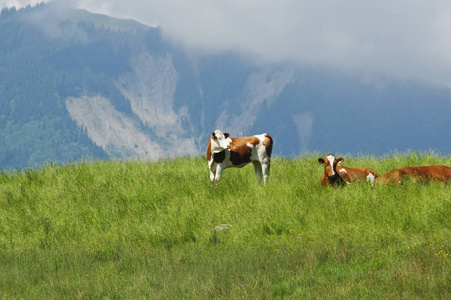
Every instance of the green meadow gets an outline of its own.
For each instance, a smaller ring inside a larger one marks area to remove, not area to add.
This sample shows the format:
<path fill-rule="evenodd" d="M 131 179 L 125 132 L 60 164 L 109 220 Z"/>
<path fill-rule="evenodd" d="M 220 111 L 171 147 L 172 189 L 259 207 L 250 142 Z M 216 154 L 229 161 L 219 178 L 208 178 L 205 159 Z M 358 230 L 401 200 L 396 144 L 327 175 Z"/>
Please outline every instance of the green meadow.
<path fill-rule="evenodd" d="M 296 158 L 274 157 L 271 162 L 271 173 L 267 186 L 257 185 L 252 165 L 239 169 L 226 169 L 219 184 L 210 184 L 206 159 L 202 157 L 187 157 L 154 162 L 130 161 L 99 161 L 64 165 L 48 164 L 41 168 L 0 173 L 0 297 L 6 299 L 223 299 L 451 299 L 451 185 L 442 183 L 421 184 L 409 182 L 401 186 L 372 186 L 366 183 L 357 183 L 338 188 L 323 188 L 319 182 L 324 167 L 316 161 L 320 154 L 310 154 Z M 382 157 L 364 156 L 359 157 L 345 156 L 344 166 L 355 167 L 367 166 L 381 174 L 401 166 L 443 164 L 451 167 L 451 156 L 410 152 L 393 154 Z"/>

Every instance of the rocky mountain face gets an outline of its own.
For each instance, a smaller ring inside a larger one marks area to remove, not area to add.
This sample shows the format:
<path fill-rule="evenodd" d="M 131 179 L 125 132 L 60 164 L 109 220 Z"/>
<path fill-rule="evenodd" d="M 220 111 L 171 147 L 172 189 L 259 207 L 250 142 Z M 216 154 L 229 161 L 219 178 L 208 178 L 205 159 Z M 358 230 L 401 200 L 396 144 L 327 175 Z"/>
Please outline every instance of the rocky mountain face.
<path fill-rule="evenodd" d="M 78 126 L 84 129 L 91 140 L 103 149 L 109 156 L 121 158 L 154 159 L 177 156 L 194 155 L 198 153 L 195 143 L 195 139 L 187 134 L 187 130 L 182 125 L 182 119 L 187 118 L 188 114 L 186 107 L 182 108 L 177 111 L 173 111 L 173 102 L 174 92 L 177 85 L 177 74 L 169 54 L 163 56 L 146 53 L 142 53 L 133 59 L 131 71 L 120 75 L 114 83 L 125 98 L 129 101 L 134 117 L 116 109 L 108 99 L 99 95 L 91 97 L 85 96 L 78 98 L 70 97 L 66 98 L 66 107 L 71 118 L 76 121 Z"/>
<path fill-rule="evenodd" d="M 394 150 L 435 150 L 447 154 L 451 148 L 451 138 L 444 138 L 450 129 L 451 93 L 449 88 L 428 86 L 420 83 L 397 81 L 371 76 L 359 76 L 340 73 L 334 70 L 304 68 L 289 64 L 258 64 L 238 53 L 222 53 L 206 55 L 189 54 L 162 39 L 160 28 L 150 28 L 132 21 L 119 20 L 82 11 L 69 10 L 57 15 L 50 4 L 19 10 L 3 10 L 0 15 L 0 142 L 0 167 L 23 167 L 39 165 L 46 161 L 70 162 L 86 159 L 129 158 L 150 160 L 203 153 L 212 130 L 219 129 L 234 136 L 269 132 L 275 140 L 274 154 L 292 156 L 314 151 L 360 154 L 384 154 Z"/>

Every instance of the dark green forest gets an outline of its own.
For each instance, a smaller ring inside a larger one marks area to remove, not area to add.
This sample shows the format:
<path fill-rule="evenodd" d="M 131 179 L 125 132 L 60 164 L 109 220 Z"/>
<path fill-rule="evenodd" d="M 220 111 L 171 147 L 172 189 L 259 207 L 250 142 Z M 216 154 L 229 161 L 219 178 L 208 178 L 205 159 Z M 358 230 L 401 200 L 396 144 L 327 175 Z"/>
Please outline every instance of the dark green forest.
<path fill-rule="evenodd" d="M 114 76 L 127 70 L 129 56 L 132 51 L 133 39 L 141 40 L 147 38 L 148 32 L 134 33 L 130 37 L 130 32 L 113 31 L 107 28 L 99 28 L 90 23 L 80 22 L 76 24 L 70 21 L 61 21 L 57 23 L 58 31 L 55 36 L 49 36 L 44 27 L 56 25 L 48 23 L 36 25 L 30 15 L 45 9 L 46 5 L 41 4 L 34 8 L 29 7 L 18 11 L 14 8 L 2 10 L 0 17 L 0 101 L 0 161 L 1 167 L 35 166 L 47 161 L 69 162 L 84 159 L 106 159 L 107 155 L 102 149 L 93 144 L 84 131 L 71 120 L 65 106 L 65 101 L 68 96 L 79 97 L 87 93 L 105 95 L 120 111 L 130 111 L 130 104 L 123 97 L 113 83 Z"/>

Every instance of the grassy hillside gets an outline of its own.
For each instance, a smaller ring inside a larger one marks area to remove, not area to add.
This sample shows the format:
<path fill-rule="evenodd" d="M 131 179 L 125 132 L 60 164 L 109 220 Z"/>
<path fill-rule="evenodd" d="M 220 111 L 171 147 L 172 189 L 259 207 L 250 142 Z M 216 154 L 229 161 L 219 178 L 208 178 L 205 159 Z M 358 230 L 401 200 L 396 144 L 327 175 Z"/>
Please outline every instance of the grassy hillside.
<path fill-rule="evenodd" d="M 252 167 L 225 170 L 220 184 L 210 184 L 206 161 L 201 157 L 175 159 L 152 163 L 134 161 L 124 162 L 97 162 L 66 165 L 48 165 L 40 169 L 0 174 L 0 298 L 108 298 L 197 299 L 220 298 L 240 299 L 299 298 L 451 299 L 451 186 L 443 184 L 424 185 L 411 183 L 402 186 L 372 187 L 367 184 L 354 184 L 341 188 L 323 188 L 318 182 L 324 167 L 317 162 L 318 154 L 295 158 L 273 158 L 270 180 L 266 187 L 256 185 Z M 410 153 L 383 157 L 345 157 L 344 166 L 369 166 L 381 174 L 395 167 L 410 165 L 451 164 L 451 156 Z"/>

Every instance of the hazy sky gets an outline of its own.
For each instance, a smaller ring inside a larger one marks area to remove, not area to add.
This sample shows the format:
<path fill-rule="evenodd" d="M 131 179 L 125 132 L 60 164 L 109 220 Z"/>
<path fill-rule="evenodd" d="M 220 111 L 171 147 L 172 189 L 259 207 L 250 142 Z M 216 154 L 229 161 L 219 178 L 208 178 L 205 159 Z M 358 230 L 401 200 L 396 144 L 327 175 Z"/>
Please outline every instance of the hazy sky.
<path fill-rule="evenodd" d="M 365 74 L 379 74 L 391 77 L 426 80 L 451 86 L 451 1 L 447 0 L 426 1 L 422 0 L 345 0 L 168 0 L 72 0 L 67 2 L 76 7 L 121 18 L 131 18 L 148 25 L 160 25 L 166 38 L 180 43 L 189 49 L 207 51 L 239 50 L 254 55 L 260 55 L 265 61 L 287 61 L 302 65 L 332 67 L 337 69 Z M 0 7 L 11 6 L 20 6 L 41 1 L 22 1 L 0 0 Z M 53 0 L 52 2 L 61 2 L 66 0 Z"/>

